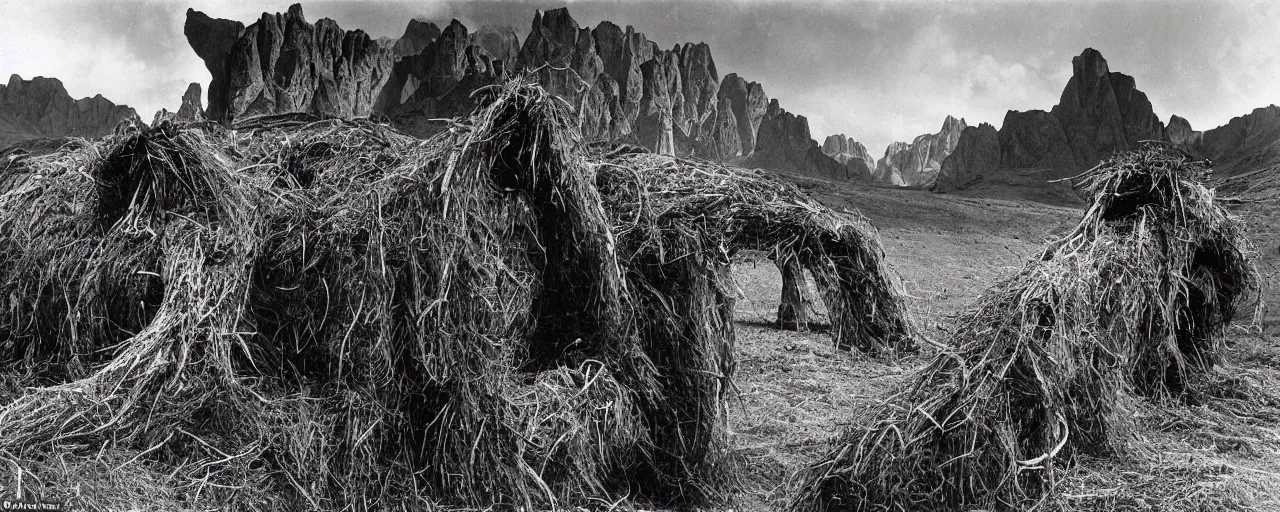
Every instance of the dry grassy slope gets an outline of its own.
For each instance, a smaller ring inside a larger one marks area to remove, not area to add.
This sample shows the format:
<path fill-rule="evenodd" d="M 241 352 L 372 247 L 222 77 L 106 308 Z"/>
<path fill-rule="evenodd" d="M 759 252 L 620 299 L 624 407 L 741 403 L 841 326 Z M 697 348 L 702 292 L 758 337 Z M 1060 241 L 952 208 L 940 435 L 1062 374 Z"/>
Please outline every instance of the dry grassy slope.
<path fill-rule="evenodd" d="M 1271 305 L 1265 309 L 1262 325 L 1265 332 L 1275 335 L 1280 335 L 1280 171 L 1270 177 L 1271 181 L 1241 194 L 1241 198 L 1247 202 L 1232 209 L 1245 220 L 1247 231 L 1254 242 L 1257 253 L 1256 261 L 1262 278 L 1264 303 Z"/>
<path fill-rule="evenodd" d="M 833 350 L 825 334 L 782 332 L 768 327 L 776 310 L 781 283 L 777 269 L 770 262 L 738 264 L 734 271 L 742 291 L 738 305 L 738 370 L 735 378 L 741 396 L 733 405 L 731 419 L 735 447 L 746 460 L 749 479 L 739 509 L 774 510 L 783 503 L 786 477 L 823 451 L 823 441 L 919 368 L 931 352 L 890 363 L 871 361 Z M 799 181 L 801 186 L 832 207 L 857 208 L 878 227 L 888 260 L 902 279 L 912 313 L 931 336 L 942 339 L 950 317 L 973 301 L 984 289 L 1016 271 L 1050 234 L 1073 226 L 1081 212 L 1078 207 L 1052 205 L 1023 200 L 983 198 L 909 190 L 840 185 L 817 181 Z M 1105 510 L 1213 510 L 1234 504 L 1238 495 L 1250 495 L 1245 501 L 1266 510 L 1280 510 L 1280 466 L 1270 450 L 1252 454 L 1212 438 L 1213 418 L 1199 423 L 1154 416 L 1145 420 L 1159 449 L 1149 460 L 1118 464 L 1088 464 L 1067 485 L 1071 499 L 1066 508 Z M 1280 264 L 1280 200 L 1242 209 L 1261 248 L 1264 277 Z M 1236 334 L 1241 343 L 1232 363 L 1271 377 L 1280 376 L 1280 353 L 1255 335 Z M 1272 303 L 1280 303 L 1274 274 L 1267 292 Z M 1274 424 L 1259 420 L 1262 430 L 1276 440 Z M 1273 334 L 1280 328 L 1274 314 L 1265 321 Z M 1164 428 L 1173 432 L 1156 431 L 1165 423 L 1184 425 Z"/>

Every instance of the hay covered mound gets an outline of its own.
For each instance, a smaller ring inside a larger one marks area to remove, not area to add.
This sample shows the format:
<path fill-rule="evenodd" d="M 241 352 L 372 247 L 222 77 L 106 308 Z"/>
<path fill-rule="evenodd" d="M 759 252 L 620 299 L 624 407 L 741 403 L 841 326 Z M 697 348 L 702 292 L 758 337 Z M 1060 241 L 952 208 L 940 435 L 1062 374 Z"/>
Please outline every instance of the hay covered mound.
<path fill-rule="evenodd" d="M 597 162 L 584 150 L 568 106 L 539 88 L 519 80 L 483 92 L 487 99 L 474 115 L 429 140 L 414 139 L 374 123 L 279 116 L 249 121 L 230 131 L 213 124 L 164 125 L 6 165 L 0 202 L 0 391 L 0 457 L 18 470 L 0 473 L 0 487 L 109 509 L 148 503 L 163 509 L 323 510 L 452 507 L 608 507 L 624 500 L 683 507 L 722 504 L 736 487 L 736 468 L 728 449 L 725 408 L 733 373 L 733 288 L 724 252 L 705 226 L 663 234 L 671 253 L 637 238 L 662 226 L 620 231 L 636 222 L 597 189 Z"/>
<path fill-rule="evenodd" d="M 831 316 L 833 338 L 838 348 L 858 348 L 862 353 L 888 355 L 915 349 L 914 332 L 891 270 L 884 263 L 884 252 L 872 226 L 857 212 L 835 212 L 801 193 L 798 188 L 766 177 L 761 171 L 739 169 L 712 163 L 639 152 L 617 152 L 604 157 L 599 167 L 597 183 L 615 219 L 615 229 L 625 253 L 646 255 L 674 262 L 687 259 L 701 265 L 713 263 L 725 266 L 734 255 L 743 250 L 763 251 L 783 259 L 793 259 L 812 275 Z M 629 266 L 638 269 L 647 263 Z M 712 262 L 699 261 L 712 256 Z"/>
<path fill-rule="evenodd" d="M 1214 203 L 1213 192 L 1198 184 L 1208 169 L 1176 148 L 1152 142 L 1135 151 L 1115 156 L 1072 180 L 1077 189 L 1093 201 L 1075 230 L 1048 244 L 1038 259 L 1030 262 L 1015 276 L 989 290 L 959 321 L 951 344 L 898 393 L 836 441 L 829 454 L 802 473 L 792 507 L 797 510 L 945 510 L 1025 508 L 1049 496 L 1066 469 L 1078 456 L 1108 456 L 1140 449 L 1132 421 L 1139 396 L 1157 401 L 1194 400 L 1208 384 L 1206 376 L 1223 351 L 1222 331 L 1257 289 L 1257 275 L 1248 262 L 1249 246 L 1238 221 Z"/>

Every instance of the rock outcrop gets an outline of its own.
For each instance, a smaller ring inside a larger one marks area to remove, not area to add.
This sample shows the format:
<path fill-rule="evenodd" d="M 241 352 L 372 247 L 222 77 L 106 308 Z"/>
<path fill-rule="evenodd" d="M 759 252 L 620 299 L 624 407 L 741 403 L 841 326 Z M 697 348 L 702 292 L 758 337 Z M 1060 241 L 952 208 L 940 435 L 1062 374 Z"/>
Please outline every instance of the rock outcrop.
<path fill-rule="evenodd" d="M 1194 132 L 1200 135 L 1191 139 L 1188 145 L 1194 156 L 1211 159 L 1216 175 L 1230 177 L 1268 168 L 1280 173 L 1280 107 L 1271 105 L 1253 110 L 1250 114 L 1233 118 L 1225 125 L 1202 132 Z"/>
<path fill-rule="evenodd" d="M 1079 56 L 1073 58 L 1073 74 L 1063 91 L 1058 105 L 1051 110 L 1061 125 L 1077 163 L 1091 165 L 1114 153 L 1133 149 L 1140 140 L 1163 140 L 1165 128 L 1154 113 L 1146 94 L 1136 89 L 1133 77 L 1110 71 L 1106 61 L 1098 51 L 1088 48 Z"/>
<path fill-rule="evenodd" d="M 202 106 L 201 93 L 201 86 L 197 83 L 191 83 L 182 97 L 179 109 L 175 112 L 170 112 L 166 109 L 162 109 L 156 113 L 151 124 L 154 126 L 158 125 L 165 121 L 186 122 L 191 122 L 200 121 L 205 119 L 205 113 Z"/>
<path fill-rule="evenodd" d="M 1169 141 L 1186 146 L 1194 145 L 1201 136 L 1201 132 L 1193 130 L 1188 120 L 1175 114 L 1171 116 L 1168 124 L 1166 128 L 1166 135 Z"/>
<path fill-rule="evenodd" d="M 957 119 L 952 116 L 947 116 L 940 131 L 934 134 L 924 134 L 916 137 L 910 144 L 895 142 L 888 147 L 884 156 L 876 164 L 873 177 L 877 182 L 899 186 L 928 186 L 935 182 L 943 162 L 951 153 L 958 143 L 961 133 L 968 126 L 963 119 Z"/>
<path fill-rule="evenodd" d="M 564 8 L 535 13 L 528 37 L 522 43 L 511 28 L 483 27 L 473 33 L 456 20 L 440 31 L 432 24 L 414 20 L 395 44 L 373 42 L 361 31 L 342 31 L 333 20 L 323 19 L 311 26 L 297 4 L 284 14 L 266 15 L 248 27 L 188 11 L 188 39 L 214 75 L 209 94 L 209 117 L 223 123 L 263 113 L 305 112 L 323 116 L 387 115 L 400 129 L 424 137 L 446 126 L 431 119 L 461 116 L 473 110 L 472 90 L 498 82 L 519 70 L 530 71 L 541 84 L 575 108 L 579 128 L 586 139 L 642 144 L 655 152 L 712 159 L 737 164 L 759 162 L 762 167 L 840 180 L 850 175 L 842 164 L 823 154 L 809 135 L 807 119 L 790 114 L 769 100 L 761 86 L 733 74 L 721 78 L 708 44 L 683 43 L 665 50 L 632 27 L 622 28 L 606 20 L 592 29 L 580 26 Z M 206 27 L 216 33 L 210 36 L 199 34 Z M 782 139 L 766 140 L 761 133 Z"/>
<path fill-rule="evenodd" d="M 209 115 L 214 120 L 226 122 L 262 114 L 297 112 L 326 116 L 348 117 L 365 116 L 371 113 L 376 99 L 390 75 L 394 55 L 393 50 L 384 48 L 362 31 L 344 31 L 332 19 L 321 19 L 314 25 L 306 21 L 300 6 L 295 4 L 284 14 L 263 14 L 258 21 L 237 31 L 237 23 L 210 19 L 202 13 L 189 10 L 185 34 L 214 76 L 209 93 Z M 225 80 L 219 80 L 219 73 L 225 73 Z"/>
<path fill-rule="evenodd" d="M 489 26 L 482 26 L 475 32 L 470 34 L 470 44 L 481 48 L 491 56 L 495 66 L 499 66 L 504 69 L 514 64 L 520 49 L 519 37 L 513 28 L 509 27 Z M 503 71 L 499 70 L 495 73 L 501 75 Z"/>
<path fill-rule="evenodd" d="M 408 24 L 404 33 L 400 38 L 396 40 L 392 48 L 393 53 L 396 58 L 400 58 L 418 54 L 441 35 L 441 29 L 434 23 L 411 19 Z"/>
<path fill-rule="evenodd" d="M 1076 169 L 1078 161 L 1068 139 L 1066 132 L 1056 116 L 1051 113 L 1040 110 L 1033 110 L 1025 112 L 1008 111 L 999 134 L 999 148 L 1002 166 L 1008 168 L 1023 168 Z"/>
<path fill-rule="evenodd" d="M 967 127 L 962 131 L 957 144 L 951 154 L 943 161 L 936 182 L 937 187 L 946 190 L 952 190 L 962 188 L 980 179 L 984 173 L 997 168 L 1001 162 L 999 135 L 995 127 L 987 123 L 981 123 L 980 125 Z"/>
<path fill-rule="evenodd" d="M 865 146 L 844 134 L 827 136 L 822 145 L 822 152 L 844 165 L 853 179 L 870 180 L 875 166 L 875 160 L 869 153 Z"/>
<path fill-rule="evenodd" d="M 133 109 L 125 105 L 117 105 L 99 95 L 89 98 L 73 99 L 59 80 L 54 78 L 38 77 L 26 81 L 16 74 L 11 76 L 6 84 L 0 86 L 0 147 L 6 147 L 25 140 L 61 137 L 98 137 L 111 133 L 120 122 L 129 121 L 141 124 L 141 120 Z"/>
<path fill-rule="evenodd" d="M 910 149 L 911 145 L 904 142 L 896 141 L 887 146 L 883 156 L 878 160 L 872 176 L 875 182 L 897 186 L 908 186 L 896 170 L 894 161 L 898 155 L 904 154 Z"/>
<path fill-rule="evenodd" d="M 740 156 L 747 157 L 753 153 L 756 147 L 756 140 L 760 125 L 765 115 L 768 111 L 770 101 L 759 83 L 747 81 L 736 74 L 732 73 L 725 77 L 721 84 L 719 95 L 722 100 L 727 100 L 731 111 L 735 118 L 739 134 L 740 150 Z"/>
<path fill-rule="evenodd" d="M 962 188 L 985 175 L 1012 169 L 1038 169 L 1046 171 L 1043 175 L 1053 178 L 1067 177 L 1088 168 L 1114 153 L 1134 148 L 1141 140 L 1170 140 L 1166 129 L 1154 112 L 1146 94 L 1137 89 L 1133 77 L 1112 71 L 1100 53 L 1090 47 L 1072 60 L 1073 73 L 1062 93 L 1058 104 L 1050 110 L 1008 111 L 995 139 L 986 130 L 965 130 L 958 145 L 967 148 L 962 152 L 956 152 L 943 163 L 950 175 L 936 183 L 935 190 Z M 992 162 L 992 154 L 999 154 L 999 162 Z"/>
<path fill-rule="evenodd" d="M 806 118 L 788 112 L 780 107 L 778 102 L 775 98 L 770 103 L 765 115 L 762 119 L 756 138 L 757 142 L 755 151 L 744 163 L 749 167 L 765 168 L 841 181 L 847 181 L 853 179 L 845 166 L 823 153 L 811 136 Z"/>
<path fill-rule="evenodd" d="M 226 121 L 231 87 L 230 80 L 231 50 L 246 29 L 243 23 L 236 21 L 212 18 L 202 12 L 189 8 L 186 13 L 186 21 L 184 25 L 184 34 L 190 46 L 203 61 L 211 75 L 208 91 L 207 111 L 211 119 L 221 122 Z"/>

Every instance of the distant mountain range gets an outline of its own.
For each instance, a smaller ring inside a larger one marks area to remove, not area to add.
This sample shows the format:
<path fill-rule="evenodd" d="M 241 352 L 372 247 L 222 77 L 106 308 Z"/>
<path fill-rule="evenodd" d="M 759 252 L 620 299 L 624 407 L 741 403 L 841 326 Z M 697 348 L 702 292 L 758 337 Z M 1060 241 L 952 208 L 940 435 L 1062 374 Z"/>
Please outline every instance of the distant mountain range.
<path fill-rule="evenodd" d="M 27 81 L 16 74 L 11 76 L 6 84 L 0 86 L 0 149 L 26 140 L 65 137 L 98 137 L 108 134 L 121 122 L 140 119 L 134 109 L 124 105 L 117 105 L 99 95 L 90 98 L 72 99 L 61 82 L 55 78 L 37 77 Z"/>
<path fill-rule="evenodd" d="M 1164 140 L 1184 145 L 1195 156 L 1212 160 L 1218 176 L 1231 177 L 1275 168 L 1280 173 L 1280 107 L 1269 106 L 1232 120 L 1229 124 L 1203 132 L 1194 131 L 1187 120 L 1173 114 L 1167 126 L 1155 115 L 1146 94 L 1137 88 L 1133 77 L 1110 70 L 1106 61 L 1098 51 L 1089 48 L 1073 59 L 1073 73 L 1063 91 L 1059 103 L 1050 110 L 1008 111 L 1000 129 L 984 122 L 974 127 L 949 115 L 938 133 L 919 135 L 912 143 L 893 142 L 867 175 L 874 183 L 945 191 L 967 189 L 988 181 L 1003 184 L 1030 178 L 1037 183 L 1073 175 L 1092 166 L 1113 153 L 1133 148 L 1141 140 Z M 824 144 L 824 152 L 843 162 L 840 144 Z M 843 145 L 858 144 L 850 139 Z"/>
<path fill-rule="evenodd" d="M 184 30 L 193 49 L 204 61 L 213 78 L 209 86 L 208 118 L 226 123 L 262 114 L 302 112 L 325 116 L 385 115 L 400 129 L 419 136 L 429 135 L 447 126 L 435 120 L 465 115 L 475 107 L 471 92 L 520 72 L 532 73 L 542 85 L 574 106 L 583 135 L 588 139 L 638 144 L 660 153 L 694 157 L 836 180 L 853 179 L 844 165 L 822 153 L 810 133 L 807 119 L 782 109 L 777 100 L 768 98 L 761 85 L 731 73 L 721 78 L 708 44 L 681 43 L 665 49 L 628 25 L 625 29 L 605 20 L 592 29 L 580 26 L 564 8 L 535 13 L 528 37 L 520 42 L 515 31 L 506 27 L 482 27 L 473 31 L 455 19 L 442 29 L 431 23 L 411 19 L 401 39 L 374 40 L 360 30 L 344 31 L 330 18 L 310 24 L 297 4 L 284 13 L 266 14 L 249 26 L 189 9 Z"/>
<path fill-rule="evenodd" d="M 961 133 L 967 126 L 965 120 L 947 116 L 940 131 L 934 134 L 923 134 L 918 136 L 910 143 L 895 142 L 887 148 L 884 156 L 878 161 L 872 179 L 877 182 L 899 186 L 919 187 L 932 185 L 937 178 L 943 161 L 950 155 L 956 146 Z"/>
<path fill-rule="evenodd" d="M 1050 111 L 1008 111 L 1000 130 L 985 124 L 964 129 L 953 153 L 944 160 L 933 188 L 940 191 L 964 189 L 985 180 L 999 180 L 1026 170 L 1038 170 L 1039 181 L 1070 176 L 1089 168 L 1116 152 L 1132 149 L 1142 140 L 1162 140 L 1183 144 L 1195 156 L 1212 160 L 1218 176 L 1229 177 L 1260 169 L 1280 167 L 1280 109 L 1273 105 L 1234 119 L 1226 125 L 1202 133 L 1194 131 L 1185 119 L 1173 114 L 1167 126 L 1155 115 L 1146 94 L 1137 88 L 1133 77 L 1111 70 L 1102 55 L 1094 49 L 1087 49 L 1072 60 L 1073 72 L 1058 102 Z"/>
<path fill-rule="evenodd" d="M 438 119 L 466 115 L 476 106 L 470 92 L 524 71 L 572 105 L 586 139 L 637 144 L 655 151 L 838 181 L 863 181 L 949 192 L 1031 175 L 1037 183 L 1074 174 L 1145 139 L 1173 141 L 1214 162 L 1219 176 L 1232 177 L 1273 169 L 1280 174 L 1280 107 L 1270 105 L 1202 133 L 1176 114 L 1163 124 L 1131 76 L 1111 71 L 1101 53 L 1089 48 L 1073 59 L 1073 72 L 1057 104 L 1049 110 L 1008 111 L 999 129 L 985 122 L 974 126 L 948 115 L 939 131 L 890 145 L 877 162 L 859 142 L 843 134 L 827 137 L 820 148 L 812 138 L 806 117 L 788 112 L 758 84 L 733 73 L 721 77 L 708 44 L 681 43 L 665 49 L 636 30 L 605 21 L 592 28 L 581 27 L 564 8 L 536 13 L 524 42 L 510 27 L 480 27 L 473 31 L 455 19 L 442 29 L 434 23 L 410 19 L 402 37 L 373 39 L 360 30 L 346 31 L 331 19 L 308 23 L 299 4 L 284 13 L 265 14 L 249 25 L 188 10 L 183 33 L 211 73 L 207 109 L 201 107 L 199 83 L 186 90 L 177 112 L 159 111 L 151 121 L 209 119 L 228 124 L 257 115 L 296 112 L 327 116 L 384 116 L 405 132 L 425 137 L 445 127 Z M 73 100 L 58 79 L 39 77 L 27 81 L 16 75 L 0 88 L 0 148 L 30 139 L 106 135 L 122 122 L 143 123 L 135 111 L 99 96 Z"/>

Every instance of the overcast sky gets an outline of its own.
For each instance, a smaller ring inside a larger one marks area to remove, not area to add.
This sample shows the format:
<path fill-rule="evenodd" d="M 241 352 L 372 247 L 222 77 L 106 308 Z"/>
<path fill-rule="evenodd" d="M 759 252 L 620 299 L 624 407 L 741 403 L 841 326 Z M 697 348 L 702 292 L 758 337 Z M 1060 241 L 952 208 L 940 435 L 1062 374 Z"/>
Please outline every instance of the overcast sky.
<path fill-rule="evenodd" d="M 482 24 L 513 26 L 522 37 L 528 33 L 534 10 L 566 6 L 581 25 L 592 27 L 604 19 L 634 27 L 665 48 L 684 42 L 709 42 L 721 77 L 733 71 L 759 83 L 788 110 L 807 117 L 815 139 L 842 132 L 865 144 L 877 159 L 891 141 L 908 141 L 918 134 L 938 131 L 947 114 L 999 127 L 1006 110 L 1050 109 L 1056 102 L 1071 73 L 1071 58 L 1088 46 L 1100 50 L 1113 70 L 1133 75 L 1163 122 L 1173 113 L 1188 118 L 1195 129 L 1208 129 L 1280 99 L 1280 2 L 933 2 L 721 1 L 655 2 L 509 1 L 449 2 L 417 0 L 410 2 L 302 2 L 308 21 L 330 16 L 345 29 L 362 29 L 372 35 L 398 37 L 411 17 L 434 21 L 442 27 L 454 17 L 473 29 Z M 59 2 L 0 0 L 0 74 L 59 77 L 75 98 L 101 94 L 115 102 L 131 105 L 147 122 L 158 108 L 176 109 L 188 82 L 208 83 L 210 76 L 184 39 L 183 24 L 187 7 L 250 24 L 264 11 L 282 12 L 293 2 L 184 0 Z"/>

